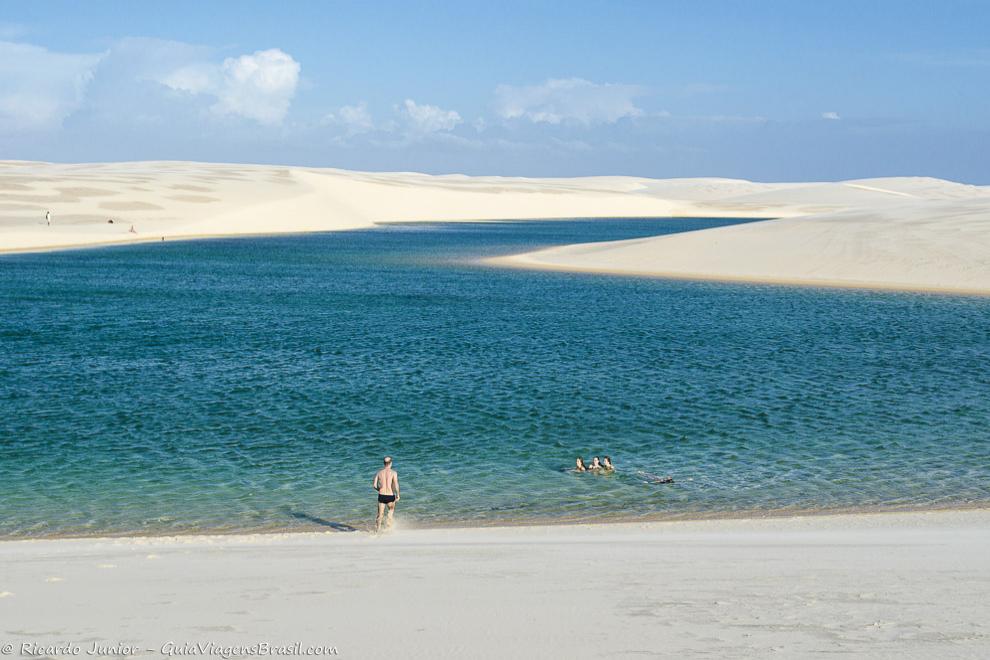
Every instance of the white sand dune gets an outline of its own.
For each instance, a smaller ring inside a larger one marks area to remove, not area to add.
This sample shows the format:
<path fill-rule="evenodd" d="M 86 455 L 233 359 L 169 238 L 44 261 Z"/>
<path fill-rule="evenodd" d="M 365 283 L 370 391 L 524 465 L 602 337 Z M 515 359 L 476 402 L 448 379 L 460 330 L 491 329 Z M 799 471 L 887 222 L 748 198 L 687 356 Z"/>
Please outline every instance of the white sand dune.
<path fill-rule="evenodd" d="M 695 213 L 706 205 L 714 215 L 734 215 L 737 210 L 780 218 L 763 222 L 636 240 L 564 246 L 491 260 L 501 265 L 573 271 L 816 285 L 990 293 L 990 187 L 972 186 L 934 179 L 896 178 L 776 187 L 695 202 Z"/>
<path fill-rule="evenodd" d="M 549 180 L 492 177 L 434 176 L 410 173 L 375 174 L 326 169 L 169 162 L 65 165 L 41 163 L 0 162 L 0 251 L 25 251 L 100 244 L 209 236 L 222 236 L 353 229 L 390 221 L 509 219 L 590 216 L 666 216 L 675 211 L 668 201 L 646 193 L 638 179 L 619 177 Z M 48 227 L 44 214 L 51 209 L 55 223 Z"/>
<path fill-rule="evenodd" d="M 882 178 L 830 183 L 775 184 L 713 178 L 660 180 L 631 177 L 540 179 L 500 177 L 434 176 L 412 173 L 366 173 L 329 169 L 174 162 L 152 162 L 72 165 L 9 161 L 0 163 L 0 251 L 26 251 L 112 243 L 198 237 L 355 229 L 383 222 L 481 220 L 532 218 L 669 216 L 779 218 L 768 222 L 632 241 L 561 247 L 494 260 L 498 265 L 693 278 L 712 278 L 827 285 L 990 292 L 990 188 L 926 178 Z M 55 213 L 52 227 L 44 222 L 47 209 Z"/>
<path fill-rule="evenodd" d="M 380 658 L 761 657 L 803 658 L 827 654 L 861 658 L 990 658 L 990 510 L 608 525 L 444 530 L 398 530 L 384 537 L 354 533 L 131 539 L 0 542 L 0 640 L 14 645 L 77 642 L 86 648 L 96 642 L 135 644 L 142 656 L 167 644 L 335 644 L 341 657 Z"/>
<path fill-rule="evenodd" d="M 972 199 L 956 201 L 928 201 L 882 208 L 863 209 L 768 221 L 646 239 L 565 246 L 494 260 L 507 265 L 552 269 L 725 280 L 983 293 L 990 292 L 990 200 Z"/>

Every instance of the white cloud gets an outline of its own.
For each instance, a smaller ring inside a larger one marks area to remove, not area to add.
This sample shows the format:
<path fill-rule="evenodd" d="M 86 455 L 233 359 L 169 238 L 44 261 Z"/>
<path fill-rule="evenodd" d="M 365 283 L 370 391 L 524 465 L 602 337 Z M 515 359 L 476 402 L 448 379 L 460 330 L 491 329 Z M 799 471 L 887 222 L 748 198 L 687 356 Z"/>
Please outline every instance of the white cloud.
<path fill-rule="evenodd" d="M 393 106 L 395 116 L 375 121 L 368 109 L 367 104 L 363 101 L 355 105 L 346 105 L 327 114 L 321 122 L 325 125 L 334 125 L 343 128 L 340 134 L 332 137 L 332 141 L 339 144 L 350 144 L 355 137 L 366 135 L 369 144 L 391 148 L 404 147 L 427 140 L 458 141 L 463 140 L 451 132 L 464 121 L 458 112 L 433 105 L 419 103 L 407 98 L 403 103 Z"/>
<path fill-rule="evenodd" d="M 126 38 L 118 41 L 103 53 L 58 53 L 35 45 L 0 41 L 0 131 L 55 130 L 74 112 L 109 122 L 129 122 L 139 117 L 175 121 L 176 112 L 201 119 L 208 114 L 241 116 L 266 125 L 282 123 L 299 83 L 300 64 L 280 49 L 265 50 L 217 61 L 211 58 L 211 49 L 180 42 L 141 38 Z"/>
<path fill-rule="evenodd" d="M 84 102 L 75 114 L 74 123 L 80 126 L 79 130 L 108 129 L 116 132 L 138 127 L 143 131 L 155 125 L 157 130 L 169 127 L 178 134 L 192 134 L 194 127 L 216 116 L 209 107 L 217 100 L 204 92 L 216 80 L 219 62 L 211 48 L 180 42 L 150 38 L 130 37 L 113 42 L 93 72 L 93 80 L 87 88 Z M 197 84 L 197 76 L 203 80 Z"/>
<path fill-rule="evenodd" d="M 198 63 L 185 66 L 170 72 L 158 81 L 173 90 L 197 94 L 206 93 L 219 86 L 219 79 L 216 68 L 202 63 Z"/>
<path fill-rule="evenodd" d="M 66 118 L 82 104 L 88 84 L 92 79 L 94 69 L 103 54 L 81 54 L 57 53 L 38 46 L 0 41 L 0 130 L 40 130 L 58 128 Z"/>
<path fill-rule="evenodd" d="M 375 123 L 369 111 L 368 111 L 366 102 L 362 101 L 356 105 L 347 105 L 343 106 L 336 111 L 328 114 L 325 120 L 334 123 L 339 124 L 345 127 L 348 135 L 354 135 L 369 132 L 375 129 Z"/>
<path fill-rule="evenodd" d="M 279 124 L 284 119 L 299 81 L 300 64 L 289 55 L 277 48 L 225 59 L 220 69 L 221 76 L 219 85 L 215 91 L 218 101 L 212 108 L 218 113 L 244 116 L 264 124 Z"/>
<path fill-rule="evenodd" d="M 215 98 L 215 102 L 210 109 L 216 114 L 241 116 L 265 124 L 279 124 L 284 120 L 299 82 L 300 64 L 284 51 L 276 48 L 228 58 L 221 63 L 198 59 L 169 70 L 153 73 L 150 78 L 174 91 Z"/>
<path fill-rule="evenodd" d="M 411 129 L 417 133 L 433 133 L 453 130 L 458 124 L 462 123 L 462 119 L 458 112 L 451 110 L 445 110 L 437 106 L 425 104 L 418 104 L 410 99 L 406 99 L 401 109 Z"/>
<path fill-rule="evenodd" d="M 827 120 L 839 120 L 840 116 L 837 112 L 833 111 L 828 111 L 821 114 L 821 118 Z"/>
<path fill-rule="evenodd" d="M 599 84 L 578 78 L 564 79 L 550 79 L 540 85 L 524 86 L 499 85 L 496 89 L 496 112 L 504 119 L 524 118 L 536 123 L 560 124 L 568 121 L 586 125 L 596 123 L 613 123 L 623 118 L 640 116 L 644 113 L 632 100 L 644 92 L 639 86 L 622 84 Z"/>
<path fill-rule="evenodd" d="M 214 114 L 240 116 L 265 124 L 279 124 L 284 120 L 299 82 L 300 65 L 292 56 L 277 48 L 226 58 L 221 64 L 210 60 L 208 51 L 188 44 L 151 39 L 130 39 L 121 41 L 112 51 L 149 51 L 155 55 L 149 59 L 137 54 L 139 70 L 133 74 L 135 78 L 154 81 L 174 91 L 215 100 L 211 109 Z"/>

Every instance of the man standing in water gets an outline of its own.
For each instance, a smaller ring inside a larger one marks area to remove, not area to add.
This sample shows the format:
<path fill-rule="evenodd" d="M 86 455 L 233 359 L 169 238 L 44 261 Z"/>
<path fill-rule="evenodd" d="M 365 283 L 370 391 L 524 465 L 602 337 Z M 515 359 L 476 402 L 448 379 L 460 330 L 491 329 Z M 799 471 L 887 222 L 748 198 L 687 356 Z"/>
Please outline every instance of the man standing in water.
<path fill-rule="evenodd" d="M 391 467 L 392 463 L 392 458 L 387 455 L 384 459 L 384 467 L 376 473 L 372 485 L 378 493 L 378 499 L 376 523 L 376 532 L 381 530 L 386 505 L 388 510 L 387 527 L 391 527 L 396 502 L 400 499 L 398 475 Z"/>

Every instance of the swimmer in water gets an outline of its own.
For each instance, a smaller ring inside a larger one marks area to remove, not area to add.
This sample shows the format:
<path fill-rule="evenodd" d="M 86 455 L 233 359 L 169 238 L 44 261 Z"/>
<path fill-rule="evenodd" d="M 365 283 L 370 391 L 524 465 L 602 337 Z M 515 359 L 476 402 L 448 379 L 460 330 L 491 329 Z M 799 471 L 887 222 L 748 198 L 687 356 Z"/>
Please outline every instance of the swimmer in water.
<path fill-rule="evenodd" d="M 598 456 L 593 457 L 591 465 L 589 465 L 587 469 L 590 471 L 602 471 L 603 467 Z"/>
<path fill-rule="evenodd" d="M 587 469 L 583 460 L 581 457 L 577 457 L 575 461 L 575 467 L 574 472 L 586 472 Z"/>
<path fill-rule="evenodd" d="M 661 476 L 643 471 L 639 471 L 637 474 L 644 479 L 645 483 L 654 484 L 667 484 L 674 483 L 673 477 L 669 475 Z"/>
<path fill-rule="evenodd" d="M 614 466 L 610 457 L 606 455 L 604 458 L 602 466 L 605 472 L 615 472 Z"/>

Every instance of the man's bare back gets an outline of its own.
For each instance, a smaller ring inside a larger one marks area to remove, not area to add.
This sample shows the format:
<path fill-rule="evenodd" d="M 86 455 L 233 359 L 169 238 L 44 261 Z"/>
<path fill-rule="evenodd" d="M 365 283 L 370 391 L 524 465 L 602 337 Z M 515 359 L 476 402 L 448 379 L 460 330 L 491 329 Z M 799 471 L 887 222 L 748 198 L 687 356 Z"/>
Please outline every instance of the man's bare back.
<path fill-rule="evenodd" d="M 394 491 L 397 487 L 397 483 L 398 477 L 396 472 L 390 468 L 386 467 L 377 472 L 375 478 L 375 487 L 381 495 L 393 495 Z"/>
<path fill-rule="evenodd" d="M 392 458 L 387 456 L 384 459 L 384 467 L 376 473 L 372 483 L 373 488 L 378 492 L 378 504 L 376 520 L 376 531 L 381 529 L 386 507 L 388 512 L 387 523 L 391 527 L 396 502 L 400 499 L 399 481 L 397 472 L 391 468 Z"/>

